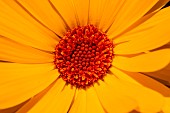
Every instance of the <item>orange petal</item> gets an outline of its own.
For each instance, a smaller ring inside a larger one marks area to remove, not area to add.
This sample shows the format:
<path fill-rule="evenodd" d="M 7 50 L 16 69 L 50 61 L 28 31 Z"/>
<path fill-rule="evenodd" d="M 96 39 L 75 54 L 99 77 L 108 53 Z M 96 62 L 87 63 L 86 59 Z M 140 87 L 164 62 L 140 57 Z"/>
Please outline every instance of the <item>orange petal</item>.
<path fill-rule="evenodd" d="M 170 113 L 170 98 L 165 98 L 165 103 L 162 109 L 163 113 Z"/>
<path fill-rule="evenodd" d="M 66 86 L 65 86 L 63 90 L 57 95 L 55 95 L 56 93 L 51 94 L 55 96 L 55 98 L 54 96 L 50 102 L 49 104 L 48 102 L 48 107 L 44 107 L 46 108 L 42 110 L 44 111 L 42 112 L 47 113 L 54 112 L 54 113 L 58 112 L 56 113 L 66 113 L 69 109 L 74 98 L 75 90 L 76 88 L 75 87 L 71 87 L 70 85 Z M 51 99 L 52 96 L 48 96 L 48 99 Z M 31 112 L 35 113 L 36 110 Z M 56 92 L 55 88 L 54 91 Z M 39 111 L 38 108 L 37 110 Z M 36 104 L 35 107 L 36 108 Z"/>
<path fill-rule="evenodd" d="M 148 15 L 145 17 L 142 18 L 144 19 L 148 18 L 147 20 L 143 20 L 145 21 L 133 29 L 122 36 L 114 40 L 114 43 L 121 43 L 117 45 L 114 47 L 115 54 L 134 54 L 147 51 L 150 50 L 160 47 L 170 42 L 170 37 L 169 33 L 170 25 L 169 19 L 170 21 L 170 7 L 163 9 L 157 13 L 155 14 Z M 141 20 L 142 22 L 142 19 Z M 157 32 L 158 31 L 160 32 Z M 122 43 L 123 42 L 125 43 Z"/>
<path fill-rule="evenodd" d="M 32 18 L 31 19 L 30 15 L 26 12 L 19 6 L 13 1 L 11 1 L 8 3 L 7 1 L 3 1 L 1 2 L 0 3 L 0 11 L 1 9 L 0 16 L 0 32 L 1 36 L 3 36 L 14 41 L 40 49 L 50 51 L 54 51 L 54 49 L 57 43 L 58 43 L 57 39 L 58 39 L 56 35 L 52 32 L 48 30 Z M 15 6 L 16 10 L 13 9 Z M 12 3 L 12 7 L 11 5 Z M 57 38 L 54 38 L 55 37 Z"/>
<path fill-rule="evenodd" d="M 39 75 L 49 72 L 49 71 L 54 69 L 54 65 L 53 63 L 39 64 L 27 64 L 11 63 L 6 63 L 0 62 L 0 70 L 1 68 L 0 73 L 1 73 L 0 78 L 1 78 L 0 81 L 1 84 L 7 83 L 11 81 L 16 81 L 14 80 L 22 78 L 27 77 L 32 77 L 34 75 Z"/>
<path fill-rule="evenodd" d="M 87 103 L 86 101 L 87 105 L 86 110 L 87 108 L 86 112 L 89 113 L 105 113 L 105 112 L 101 104 L 101 102 L 100 102 L 95 90 L 94 87 L 91 87 L 87 89 L 86 92 L 86 97 L 87 101 L 86 99 Z"/>
<path fill-rule="evenodd" d="M 35 113 L 40 112 L 45 108 L 47 107 L 50 102 L 51 101 L 55 98 L 54 97 L 60 94 L 65 85 L 65 82 L 61 79 L 57 79 L 54 83 L 50 85 L 44 90 L 32 98 L 21 108 L 16 112 L 19 113 L 27 113 L 27 112 L 31 113 L 31 112 Z"/>
<path fill-rule="evenodd" d="M 75 92 L 75 87 L 73 88 L 71 88 L 69 84 L 67 87 L 67 85 L 64 87 L 62 91 L 58 92 L 58 83 L 57 83 L 51 88 L 53 89 L 49 90 L 47 94 L 35 105 L 29 110 L 29 113 L 35 113 L 39 112 L 48 113 L 54 112 L 54 113 L 58 112 L 56 113 L 66 113 L 68 111 L 73 99 Z M 47 106 L 49 107 L 46 107 Z"/>
<path fill-rule="evenodd" d="M 32 97 L 44 89 L 54 81 L 59 75 L 57 70 L 51 70 L 55 67 L 53 65 L 49 64 L 36 64 L 32 65 L 24 64 L 6 63 L 0 63 L 1 70 L 0 71 L 1 75 L 0 85 L 1 94 L 0 92 L 0 108 L 2 109 L 14 106 L 23 102 Z"/>
<path fill-rule="evenodd" d="M 103 15 L 104 16 L 108 14 L 103 12 L 105 11 L 103 10 L 107 10 L 104 8 L 109 4 L 108 0 L 90 0 L 89 3 L 89 23 L 94 25 L 98 27 L 101 19 Z"/>
<path fill-rule="evenodd" d="M 21 13 L 22 14 L 21 15 L 25 16 L 27 14 L 22 13 L 21 12 L 18 7 L 19 7 L 19 6 L 23 8 L 23 11 L 26 11 L 30 17 L 31 18 L 33 18 L 35 20 L 48 30 L 51 31 L 56 34 L 62 37 L 64 32 L 66 32 L 65 25 L 59 15 L 56 14 L 56 13 L 51 6 L 48 0 L 38 0 L 34 1 L 34 0 L 27 1 L 19 0 L 15 0 L 15 1 L 12 5 L 12 2 L 6 1 L 4 2 L 6 2 L 15 10 Z M 20 6 L 13 5 L 16 4 Z M 27 19 L 29 18 L 27 15 Z"/>
<path fill-rule="evenodd" d="M 169 75 L 170 71 L 170 64 L 161 70 L 154 72 L 143 73 L 158 80 L 164 84 L 168 86 L 170 86 L 170 73 Z"/>
<path fill-rule="evenodd" d="M 79 20 L 78 19 L 78 18 L 75 7 L 74 6 L 74 2 L 71 0 L 72 1 L 65 0 L 59 1 L 61 0 L 48 0 L 51 5 L 51 6 L 56 13 L 60 16 L 65 24 L 65 27 L 68 31 L 68 29 L 73 28 L 77 26 Z"/>
<path fill-rule="evenodd" d="M 0 60 L 8 61 L 12 62 L 23 63 L 44 63 L 53 62 L 54 60 L 54 55 L 46 52 L 41 51 L 37 49 L 33 48 L 29 46 L 23 45 L 16 42 L 10 40 L 4 37 L 1 37 L 0 35 Z"/>
<path fill-rule="evenodd" d="M 160 50 L 143 54 L 136 56 L 130 58 L 121 56 L 115 56 L 115 58 L 113 60 L 112 65 L 123 70 L 134 72 L 151 72 L 159 70 L 163 68 L 170 63 L 170 49 L 163 49 L 161 50 Z"/>
<path fill-rule="evenodd" d="M 72 4 L 74 9 L 75 15 L 71 15 L 73 16 L 76 16 L 77 22 L 78 25 L 82 26 L 86 26 L 87 25 L 89 20 L 88 21 L 89 17 L 89 0 L 72 0 Z"/>
<path fill-rule="evenodd" d="M 104 7 L 103 11 L 101 15 L 102 16 L 100 20 L 98 20 L 99 24 L 100 25 L 98 25 L 100 29 L 104 32 L 108 30 L 114 22 L 115 18 L 117 14 L 120 10 L 124 4 L 126 0 L 113 0 L 115 1 L 111 0 L 103 0 L 105 3 L 102 4 L 102 7 Z M 96 20 L 98 19 L 97 17 Z"/>
<path fill-rule="evenodd" d="M 106 84 L 111 87 L 114 92 L 119 93 L 119 95 L 121 95 L 123 94 L 134 100 L 135 100 L 138 105 L 138 109 L 135 110 L 138 110 L 139 112 L 146 113 L 156 113 L 160 111 L 164 103 L 164 99 L 162 95 L 153 90 L 140 85 L 134 84 L 135 83 L 119 80 L 112 75 L 107 75 L 104 80 L 105 80 Z"/>
<path fill-rule="evenodd" d="M 83 89 L 77 89 L 76 92 L 77 92 L 77 96 L 74 100 L 73 104 L 70 109 L 69 112 L 70 113 L 87 113 L 86 110 L 86 104 L 87 106 L 86 99 L 86 91 Z"/>
<path fill-rule="evenodd" d="M 170 14 L 168 13 L 170 9 L 169 7 L 162 9 L 159 11 L 148 14 L 139 19 L 139 20 L 126 30 L 129 32 L 127 32 L 124 34 L 123 34 L 120 36 L 114 39 L 114 41 L 116 44 L 119 43 L 130 41 L 134 39 L 140 39 L 137 37 L 130 37 L 133 36 L 135 34 L 137 34 L 141 32 L 143 33 L 143 31 L 145 31 L 144 33 L 148 30 L 155 27 L 159 25 L 161 25 L 161 23 L 169 19 L 170 18 L 169 16 Z"/>
<path fill-rule="evenodd" d="M 106 84 L 105 82 L 101 81 L 99 81 L 99 84 L 94 84 L 94 86 L 100 101 L 102 105 L 106 111 L 106 112 L 111 113 L 127 113 L 131 111 L 137 107 L 137 105 L 135 101 L 131 98 L 125 94 L 117 92 L 111 87 Z M 118 87 L 120 86 L 115 86 Z M 123 110 L 122 108 L 123 105 Z"/>
<path fill-rule="evenodd" d="M 160 0 L 147 12 L 149 13 L 159 10 L 169 2 L 170 0 Z"/>
<path fill-rule="evenodd" d="M 24 102 L 16 106 L 5 109 L 0 109 L 0 113 L 14 113 L 24 105 L 24 104 L 28 101 Z"/>
<path fill-rule="evenodd" d="M 131 82 L 138 85 L 142 85 L 141 84 L 131 77 L 125 73 L 123 71 L 116 68 L 112 66 L 109 70 L 111 71 L 114 76 L 123 81 Z"/>
<path fill-rule="evenodd" d="M 107 33 L 110 38 L 113 38 L 118 35 L 129 27 L 139 19 L 145 15 L 149 10 L 151 8 L 156 4 L 158 0 L 149 0 L 151 1 L 145 0 L 136 0 L 132 2 L 131 0 L 126 0 L 123 4 L 118 12 L 114 18 L 114 22 L 113 23 L 110 27 Z"/>
<path fill-rule="evenodd" d="M 120 71 L 120 70 L 113 67 L 110 70 L 115 76 L 121 80 L 130 82 L 135 83 L 139 85 L 142 85 L 149 88 L 154 90 L 160 93 L 165 96 L 170 96 L 170 89 L 159 82 L 158 82 L 155 80 L 143 74 L 139 73 L 130 72 Z"/>

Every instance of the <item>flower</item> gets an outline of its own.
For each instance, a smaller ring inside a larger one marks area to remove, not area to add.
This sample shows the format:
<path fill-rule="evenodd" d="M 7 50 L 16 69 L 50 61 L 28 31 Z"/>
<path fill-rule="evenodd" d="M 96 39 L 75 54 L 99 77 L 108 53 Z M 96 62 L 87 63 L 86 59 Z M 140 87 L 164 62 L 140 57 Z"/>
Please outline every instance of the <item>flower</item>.
<path fill-rule="evenodd" d="M 36 113 L 41 112 L 46 113 L 79 113 L 83 112 L 94 113 L 125 113 L 135 111 L 144 113 L 169 112 L 170 96 L 170 89 L 157 81 L 145 75 L 146 73 L 160 70 L 169 64 L 170 60 L 170 49 L 166 47 L 158 48 L 169 43 L 170 39 L 169 31 L 170 27 L 170 7 L 160 9 L 170 0 L 136 0 L 132 2 L 131 0 L 117 0 L 113 1 L 107 0 L 86 0 L 82 1 L 78 0 L 26 0 L 2 0 L 0 3 L 0 71 L 0 109 L 4 109 L 12 107 L 25 102 L 21 108 L 16 107 L 17 113 L 26 113 L 24 112 Z M 85 51 L 85 44 L 87 44 L 87 51 L 84 56 L 73 58 L 75 50 L 81 54 Z M 81 61 L 80 58 L 85 58 L 86 53 L 90 59 L 83 63 L 79 63 L 82 67 L 77 67 L 75 63 Z M 85 64 L 94 60 L 92 56 L 93 50 L 95 59 L 99 53 L 101 60 L 97 60 L 97 64 L 93 63 Z M 73 63 L 72 68 L 76 66 L 77 71 L 73 69 L 64 69 L 70 66 L 71 57 Z M 79 69 L 86 65 L 95 66 L 88 69 Z M 71 54 L 70 58 L 64 57 Z M 88 79 L 85 83 L 81 81 Z M 85 32 L 87 28 L 87 33 Z M 8 112 L 13 112 L 9 110 Z"/>

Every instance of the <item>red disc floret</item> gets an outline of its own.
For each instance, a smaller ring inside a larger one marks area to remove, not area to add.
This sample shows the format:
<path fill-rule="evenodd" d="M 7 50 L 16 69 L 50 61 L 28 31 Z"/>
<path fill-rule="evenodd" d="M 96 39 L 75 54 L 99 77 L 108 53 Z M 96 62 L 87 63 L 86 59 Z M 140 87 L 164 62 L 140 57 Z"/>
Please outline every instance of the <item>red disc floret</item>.
<path fill-rule="evenodd" d="M 91 85 L 98 80 L 103 78 L 106 74 L 111 66 L 112 59 L 114 55 L 113 52 L 113 42 L 108 38 L 106 34 L 102 32 L 92 25 L 86 25 L 88 26 L 77 27 L 73 29 L 68 31 L 62 39 L 60 40 L 55 49 L 55 59 L 54 64 L 55 62 L 56 67 L 59 71 L 60 75 L 60 77 L 68 83 L 77 87 L 81 87 L 83 88 Z"/>

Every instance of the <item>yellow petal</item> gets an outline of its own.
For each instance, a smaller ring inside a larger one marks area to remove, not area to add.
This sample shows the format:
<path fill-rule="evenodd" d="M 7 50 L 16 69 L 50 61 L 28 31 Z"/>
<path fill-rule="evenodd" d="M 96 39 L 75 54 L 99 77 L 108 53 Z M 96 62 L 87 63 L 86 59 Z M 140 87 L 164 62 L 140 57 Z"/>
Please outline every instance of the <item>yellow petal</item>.
<path fill-rule="evenodd" d="M 170 0 L 160 0 L 147 12 L 149 13 L 159 10 L 169 2 Z"/>
<path fill-rule="evenodd" d="M 77 26 L 79 20 L 75 9 L 74 2 L 71 0 L 72 1 L 64 0 L 60 1 L 62 0 L 48 0 L 48 1 L 53 9 L 62 19 L 65 24 L 65 27 L 68 31 L 68 29 L 73 28 Z M 83 5 L 82 3 L 81 5 Z"/>
<path fill-rule="evenodd" d="M 157 51 L 151 52 L 144 54 L 136 56 L 130 58 L 121 56 L 115 56 L 113 60 L 112 65 L 116 67 L 126 71 L 137 72 L 151 72 L 159 70 L 163 68 L 170 63 L 170 49 L 161 49 L 163 50 L 159 50 Z"/>
<path fill-rule="evenodd" d="M 143 73 L 154 78 L 158 80 L 164 84 L 168 86 L 170 86 L 170 64 L 161 70 L 154 72 Z"/>
<path fill-rule="evenodd" d="M 83 89 L 77 89 L 76 92 L 77 92 L 77 96 L 74 100 L 73 104 L 70 109 L 69 112 L 70 113 L 87 113 L 86 110 L 86 104 L 87 106 L 86 99 L 86 91 Z"/>
<path fill-rule="evenodd" d="M 114 22 L 116 16 L 119 11 L 122 7 L 125 2 L 125 0 L 113 0 L 115 1 L 111 0 L 104 0 L 105 2 L 102 7 L 104 7 L 104 8 L 101 19 L 100 18 L 99 24 L 99 28 L 104 32 L 108 30 Z M 97 21 L 97 18 L 96 19 Z"/>
<path fill-rule="evenodd" d="M 19 113 L 28 113 L 26 112 L 32 113 L 30 112 L 36 113 L 40 112 L 44 109 L 42 108 L 46 108 L 50 102 L 51 101 L 52 101 L 54 97 L 58 95 L 60 92 L 61 94 L 61 92 L 65 85 L 65 82 L 61 79 L 57 79 L 54 83 L 50 85 L 44 90 L 32 98 L 21 108 L 16 112 Z"/>
<path fill-rule="evenodd" d="M 170 89 L 162 84 L 151 78 L 143 74 L 139 73 L 130 72 L 120 71 L 120 70 L 113 67 L 110 69 L 113 74 L 118 78 L 121 80 L 130 82 L 135 83 L 139 85 L 142 85 L 149 88 L 154 90 L 160 93 L 165 96 L 170 96 Z"/>
<path fill-rule="evenodd" d="M 124 81 L 119 80 L 112 75 L 107 75 L 104 80 L 105 80 L 106 84 L 107 84 L 111 87 L 114 92 L 119 93 L 119 95 L 121 95 L 123 94 L 136 101 L 138 105 L 138 109 L 135 109 L 142 113 L 156 113 L 160 111 L 163 105 L 164 101 L 164 99 L 161 94 L 160 94 L 153 90 L 140 85 L 135 84 L 130 82 Z"/>
<path fill-rule="evenodd" d="M 32 97 L 44 89 L 54 81 L 59 75 L 58 71 L 56 70 L 52 70 L 53 68 L 53 66 L 49 64 L 39 64 L 29 65 L 23 64 L 5 63 L 1 63 L 0 66 L 1 66 L 1 70 L 0 70 L 2 74 L 1 73 L 0 88 L 1 91 L 0 96 L 0 108 L 6 108 L 14 106 L 23 102 Z"/>
<path fill-rule="evenodd" d="M 139 83 L 134 79 L 122 71 L 112 66 L 109 70 L 114 74 L 114 76 L 121 80 L 130 82 L 134 83 L 138 85 L 142 85 Z"/>
<path fill-rule="evenodd" d="M 3 36 L 20 43 L 31 46 L 36 48 L 45 50 L 50 51 L 54 51 L 54 49 L 55 47 L 58 42 L 55 34 L 44 27 L 35 20 L 26 12 L 18 5 L 13 1 L 2 1 L 0 4 L 0 11 L 1 9 L 0 16 L 0 32 L 1 36 Z M 12 9 L 15 7 L 17 9 Z"/>
<path fill-rule="evenodd" d="M 31 77 L 35 75 L 40 75 L 48 72 L 49 71 L 54 69 L 54 67 L 53 63 L 41 64 L 26 64 L 10 63 L 2 63 L 1 61 L 0 66 L 0 70 L 1 68 L 0 72 L 1 74 L 0 76 L 1 80 L 0 78 L 0 83 L 2 84 L 12 81 L 16 81 L 14 80 L 22 78 L 27 77 Z"/>
<path fill-rule="evenodd" d="M 12 62 L 23 63 L 44 63 L 53 62 L 54 60 L 54 55 L 46 52 L 41 51 L 37 49 L 33 48 L 29 46 L 23 45 L 16 42 L 10 40 L 4 37 L 1 37 L 0 35 L 0 60 L 8 61 Z"/>
<path fill-rule="evenodd" d="M 32 10 L 33 9 L 28 9 L 22 4 L 17 0 L 10 1 L 2 0 L 2 2 L 4 2 L 7 6 L 11 6 L 9 7 L 11 8 L 16 12 L 27 20 L 31 23 L 35 25 L 37 27 L 42 30 L 53 38 L 57 40 L 59 40 L 59 37 L 56 36 L 56 32 L 55 32 L 50 28 L 47 26 L 46 25 L 44 22 L 42 22 L 40 18 L 38 18 L 39 16 L 35 15 L 31 12 Z M 44 9 L 46 9 L 45 11 L 47 11 L 47 7 Z M 41 12 L 38 13 L 44 13 L 44 11 Z M 39 9 L 41 8 L 37 8 L 37 10 Z M 61 30 L 62 30 L 61 26 L 60 29 Z M 41 9 L 43 7 L 42 5 Z M 41 3 L 43 2 L 42 0 Z M 49 10 L 48 13 L 49 15 Z M 36 4 L 35 6 L 37 6 Z M 56 26 L 55 27 L 56 29 Z"/>
<path fill-rule="evenodd" d="M 168 48 L 170 48 L 170 42 L 168 43 L 167 44 L 160 47 L 154 50 L 156 50 Z"/>
<path fill-rule="evenodd" d="M 105 113 L 105 112 L 101 104 L 101 102 L 100 102 L 95 90 L 94 87 L 91 87 L 86 90 L 87 103 L 86 106 L 87 104 L 86 110 L 87 108 L 86 112 L 89 113 Z"/>
<path fill-rule="evenodd" d="M 14 113 L 24 105 L 24 104 L 28 101 L 24 102 L 16 106 L 5 109 L 0 109 L 0 113 Z"/>
<path fill-rule="evenodd" d="M 170 113 L 170 98 L 168 97 L 169 98 L 165 98 L 165 103 L 162 109 L 163 113 Z"/>
<path fill-rule="evenodd" d="M 114 18 L 114 22 L 113 23 L 109 29 L 107 33 L 110 38 L 113 38 L 118 35 L 134 23 L 149 11 L 149 9 L 153 7 L 154 5 L 155 4 L 156 4 L 158 0 L 153 0 L 147 1 L 149 0 L 136 0 L 132 2 L 131 0 L 126 0 L 123 4 L 118 12 Z"/>
<path fill-rule="evenodd" d="M 46 113 L 54 113 L 52 112 L 57 113 L 55 112 L 60 113 L 66 113 L 68 111 L 73 99 L 75 91 L 75 87 L 70 87 L 70 85 L 66 85 L 65 84 L 65 81 L 61 80 L 63 79 L 58 79 L 56 83 L 54 85 L 40 100 L 33 106 L 27 111 L 30 113 L 37 113 L 41 112 Z M 22 113 L 22 110 L 24 110 L 24 108 L 20 111 L 18 111 L 18 113 Z M 28 104 L 31 105 L 31 102 Z M 26 106 L 25 109 L 27 109 Z M 64 84 L 65 86 L 64 88 Z"/>
<path fill-rule="evenodd" d="M 84 26 L 88 24 L 89 14 L 89 0 L 72 0 L 72 6 L 73 4 L 75 15 L 76 13 L 77 24 L 81 26 Z"/>
<path fill-rule="evenodd" d="M 168 7 L 153 15 L 148 15 L 142 19 L 148 18 L 148 20 L 147 20 L 132 30 L 122 36 L 114 40 L 115 43 L 121 43 L 119 44 L 114 48 L 115 54 L 133 54 L 143 52 L 145 51 L 154 49 L 162 46 L 169 42 L 170 42 L 170 37 L 169 33 L 170 25 L 169 19 L 170 21 L 170 7 Z M 125 42 L 123 43 L 120 42 Z"/>
<path fill-rule="evenodd" d="M 103 15 L 104 16 L 108 14 L 106 13 L 105 15 L 104 12 L 106 6 L 104 5 L 108 5 L 108 0 L 96 0 L 98 1 L 94 0 L 90 0 L 89 3 L 89 23 L 94 25 L 98 26 Z"/>
<path fill-rule="evenodd" d="M 135 23 L 126 30 L 127 32 L 118 37 L 114 39 L 114 42 L 117 43 L 115 44 L 120 43 L 133 40 L 134 39 L 139 39 L 138 37 L 134 37 L 133 35 L 141 33 L 145 33 L 146 31 L 154 28 L 155 27 L 160 26 L 162 22 L 166 21 L 170 18 L 170 14 L 168 13 L 170 10 L 170 8 L 168 7 L 163 9 L 162 9 L 159 11 L 150 13 L 146 15 L 141 18 Z M 161 27 L 167 26 L 168 25 L 165 25 Z"/>
<path fill-rule="evenodd" d="M 64 35 L 62 34 L 66 31 L 65 26 L 62 20 L 59 15 L 56 14 L 56 13 L 51 6 L 48 0 L 38 0 L 34 1 L 34 0 L 25 1 L 21 0 L 18 0 L 14 2 L 20 5 L 26 9 L 23 10 L 27 10 L 31 16 L 31 17 L 35 18 L 38 22 L 51 31 L 56 33 L 57 35 L 62 36 Z M 14 9 L 15 10 L 19 9 L 15 7 L 14 6 L 11 2 L 8 1 L 8 4 L 12 4 L 11 5 Z"/>
<path fill-rule="evenodd" d="M 105 82 L 99 81 L 99 84 L 96 83 L 94 86 L 100 101 L 102 105 L 106 111 L 106 112 L 111 113 L 127 113 L 131 111 L 136 108 L 137 105 L 135 101 L 131 98 L 122 93 L 122 94 L 113 90 L 113 88 L 107 85 Z M 115 86 L 118 87 L 120 86 Z"/>

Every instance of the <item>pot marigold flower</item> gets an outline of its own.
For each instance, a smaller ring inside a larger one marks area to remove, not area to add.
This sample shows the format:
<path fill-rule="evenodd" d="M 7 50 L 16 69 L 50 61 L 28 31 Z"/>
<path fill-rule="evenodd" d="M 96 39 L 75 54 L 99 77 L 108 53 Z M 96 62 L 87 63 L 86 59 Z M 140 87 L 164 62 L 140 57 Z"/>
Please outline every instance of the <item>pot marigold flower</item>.
<path fill-rule="evenodd" d="M 0 112 L 33 113 L 124 113 L 130 113 L 134 112 L 149 113 L 156 113 L 161 112 L 166 113 L 170 113 L 170 89 L 163 84 L 150 77 L 154 77 L 158 79 L 163 77 L 159 75 L 162 71 L 166 76 L 170 72 L 169 68 L 170 58 L 170 50 L 169 46 L 170 38 L 170 7 L 162 8 L 169 0 L 114 0 L 26 0 L 1 0 L 0 3 L 0 88 Z M 164 67 L 168 70 L 163 71 Z"/>

